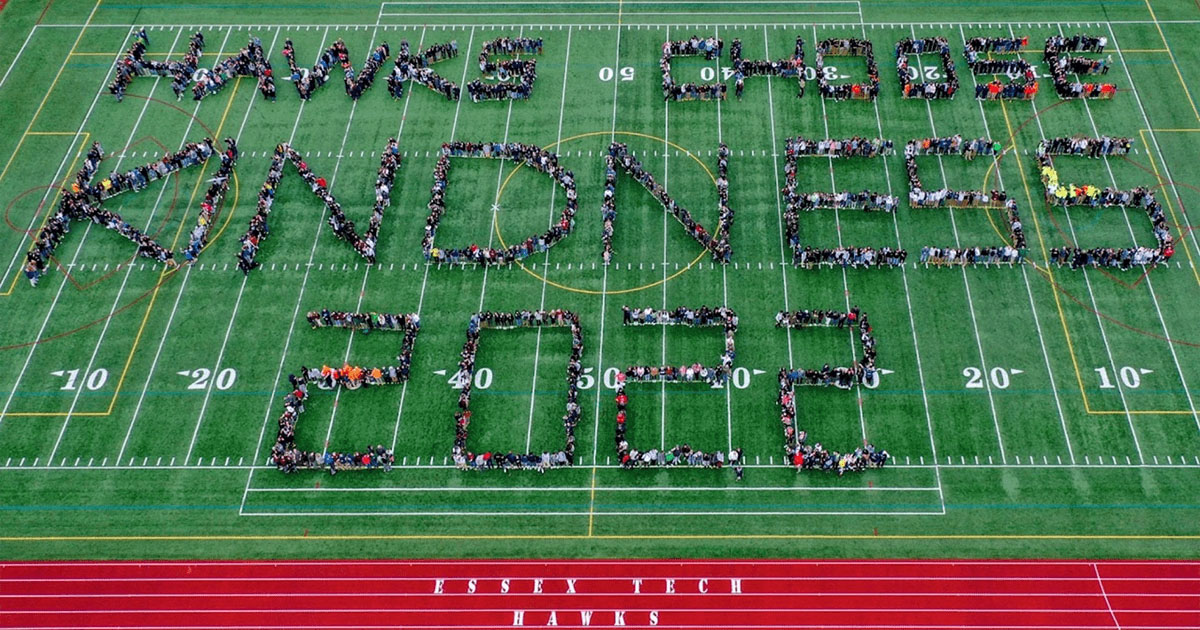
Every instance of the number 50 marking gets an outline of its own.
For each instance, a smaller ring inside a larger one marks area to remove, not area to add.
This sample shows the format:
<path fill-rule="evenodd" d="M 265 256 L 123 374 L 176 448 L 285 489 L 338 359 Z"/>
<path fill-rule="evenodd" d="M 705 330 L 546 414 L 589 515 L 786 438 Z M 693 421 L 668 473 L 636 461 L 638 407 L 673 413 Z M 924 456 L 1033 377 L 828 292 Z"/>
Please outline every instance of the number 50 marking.
<path fill-rule="evenodd" d="M 626 67 L 621 67 L 619 73 L 621 81 L 634 81 L 635 72 L 634 68 L 630 66 L 624 66 Z M 599 71 L 599 79 L 604 82 L 613 81 L 615 74 L 613 67 L 602 67 Z"/>

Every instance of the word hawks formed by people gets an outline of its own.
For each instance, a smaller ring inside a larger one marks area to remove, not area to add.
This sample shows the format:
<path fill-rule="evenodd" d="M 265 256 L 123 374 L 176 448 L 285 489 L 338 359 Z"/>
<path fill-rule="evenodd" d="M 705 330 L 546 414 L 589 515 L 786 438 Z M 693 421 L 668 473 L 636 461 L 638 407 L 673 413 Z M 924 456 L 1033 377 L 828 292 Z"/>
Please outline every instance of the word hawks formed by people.
<path fill-rule="evenodd" d="M 584 414 L 578 398 L 582 390 L 597 384 L 583 367 L 584 334 L 578 314 L 564 309 L 474 312 L 467 321 L 466 337 L 452 382 L 458 390 L 457 409 L 453 414 L 454 434 L 450 455 L 456 468 L 463 471 L 547 471 L 576 465 L 576 430 Z M 471 409 L 478 351 L 484 336 L 531 329 L 566 329 L 572 343 L 565 370 L 566 401 L 562 416 L 563 438 L 562 446 L 534 451 L 493 445 L 483 448 L 471 443 L 471 423 L 487 422 Z M 403 335 L 396 361 L 370 368 L 345 360 L 341 365 L 303 366 L 288 376 L 290 389 L 285 395 L 271 458 L 278 470 L 288 473 L 304 470 L 328 470 L 331 475 L 346 470 L 390 470 L 395 460 L 391 449 L 378 444 L 359 449 L 325 447 L 319 451 L 298 447 L 298 422 L 315 390 L 353 390 L 406 383 L 411 374 L 413 348 L 422 324 L 416 314 L 320 310 L 309 311 L 306 317 L 312 329 L 339 328 L 362 334 L 398 332 Z M 735 339 L 740 317 L 727 306 L 680 307 L 669 309 L 621 307 L 624 326 L 679 326 L 685 328 L 719 328 L 724 334 L 724 350 L 712 364 L 699 361 L 677 365 L 633 365 L 614 372 L 611 388 L 615 403 L 615 453 L 621 469 L 684 467 L 733 470 L 738 481 L 743 479 L 746 456 L 741 448 L 701 448 L 684 442 L 668 448 L 631 445 L 626 436 L 631 417 L 628 388 L 649 384 L 682 389 L 689 387 L 728 388 L 736 360 Z M 861 447 L 843 451 L 827 449 L 819 442 L 808 443 L 807 433 L 797 428 L 796 386 L 833 386 L 847 391 L 859 386 L 878 387 L 876 339 L 865 314 L 855 306 L 848 312 L 814 309 L 776 315 L 776 328 L 826 327 L 852 331 L 860 342 L 852 366 L 831 368 L 828 364 L 819 369 L 780 368 L 779 374 L 786 466 L 842 474 L 883 467 L 890 455 L 865 441 Z"/>
<path fill-rule="evenodd" d="M 728 48 L 730 72 L 707 83 L 680 82 L 671 74 L 674 57 L 696 56 L 716 62 L 726 54 L 725 42 L 718 37 L 694 35 L 688 39 L 663 41 L 659 62 L 663 97 L 665 101 L 723 101 L 729 88 L 724 79 L 732 79 L 737 98 L 743 97 L 746 79 L 761 75 L 798 79 L 797 97 L 804 97 L 806 80 L 817 80 L 821 98 L 835 100 L 874 100 L 882 90 L 872 40 L 833 37 L 815 43 L 814 68 L 805 68 L 804 38 L 796 37 L 792 56 L 784 59 L 745 59 L 741 40 L 733 39 Z M 132 45 L 118 60 L 109 91 L 120 102 L 134 78 L 146 76 L 168 77 L 178 99 L 190 89 L 198 102 L 239 77 L 254 77 L 264 99 L 273 100 L 277 97 L 272 66 L 259 38 L 251 35 L 245 47 L 209 68 L 199 65 L 206 40 L 200 31 L 190 37 L 187 51 L 173 59 L 158 61 L 147 59 L 149 40 L 144 28 L 134 35 Z M 531 99 L 537 75 L 537 55 L 544 53 L 542 37 L 499 37 L 481 43 L 477 57 L 480 75 L 464 86 L 472 102 Z M 993 77 L 976 83 L 975 98 L 982 100 L 1031 99 L 1037 92 L 1037 77 L 1032 65 L 1021 57 L 1029 45 L 1028 36 L 978 36 L 962 41 L 963 55 L 973 75 Z M 1112 68 L 1112 59 L 1083 56 L 1075 53 L 1103 54 L 1108 37 L 1078 34 L 1046 38 L 1042 51 L 1049 77 L 1059 98 L 1108 99 L 1116 95 L 1117 85 L 1098 79 Z M 280 53 L 288 65 L 286 80 L 292 81 L 300 98 L 308 101 L 340 68 L 347 97 L 358 100 L 373 84 L 377 72 L 386 65 L 394 50 L 385 40 L 372 48 L 359 71 L 354 68 L 352 53 L 341 38 L 319 53 L 312 67 L 297 59 L 304 56 L 289 38 Z M 905 38 L 895 43 L 899 91 L 904 98 L 952 100 L 959 88 L 952 45 L 946 37 L 930 36 L 922 38 Z M 435 64 L 459 56 L 458 42 L 453 40 L 414 51 L 406 40 L 398 46 L 386 87 L 393 98 L 402 98 L 407 81 L 422 84 L 453 102 L 461 99 L 462 87 L 436 73 Z M 867 80 L 840 84 L 832 67 L 826 67 L 827 57 L 861 57 Z M 929 64 L 919 60 L 935 56 L 939 61 Z"/>

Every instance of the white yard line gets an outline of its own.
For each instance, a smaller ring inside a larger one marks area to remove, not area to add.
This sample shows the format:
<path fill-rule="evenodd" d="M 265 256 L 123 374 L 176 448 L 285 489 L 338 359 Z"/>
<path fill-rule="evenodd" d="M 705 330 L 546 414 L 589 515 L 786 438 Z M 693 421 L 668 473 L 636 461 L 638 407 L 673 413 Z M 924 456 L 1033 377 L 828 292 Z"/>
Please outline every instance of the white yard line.
<path fill-rule="evenodd" d="M 943 515 L 946 511 L 944 493 L 942 487 L 940 467 L 927 391 L 920 352 L 906 268 L 902 264 L 901 271 L 909 322 L 913 343 L 919 381 L 930 444 L 934 470 L 939 490 L 939 497 Z M 877 99 L 873 104 L 879 137 L 883 139 L 882 122 Z M 897 240 L 897 247 L 903 248 L 898 222 L 897 213 L 892 213 L 894 234 Z M 888 160 L 882 159 L 889 195 L 893 194 Z M 863 36 L 866 37 L 866 27 L 859 26 Z"/>
<path fill-rule="evenodd" d="M 537 376 L 540 357 L 540 346 L 543 330 L 542 326 L 537 327 L 534 358 L 525 452 L 529 452 L 531 447 L 534 413 L 537 394 Z M 571 37 L 573 29 L 568 28 L 562 92 L 560 99 L 560 108 L 555 147 L 555 153 L 561 153 L 561 146 L 566 94 L 566 87 L 569 76 L 566 70 L 569 66 Z M 548 281 L 548 271 L 549 248 L 547 248 L 543 261 L 542 284 L 539 310 L 544 312 Z M 553 226 L 556 195 L 558 184 L 551 186 L 551 198 L 549 208 L 548 228 Z"/>
<path fill-rule="evenodd" d="M 599 314 L 600 326 L 596 368 L 596 400 L 594 410 L 594 431 L 592 447 L 592 463 L 591 486 L 596 488 L 596 469 L 598 458 L 598 435 L 601 422 L 600 413 L 601 401 L 605 396 L 603 353 L 606 315 L 607 282 L 610 264 L 603 264 L 601 303 Z M 622 29 L 618 27 L 614 51 L 613 101 L 610 136 L 610 143 L 615 141 L 617 122 L 619 77 L 616 70 L 620 67 L 620 46 Z M 592 516 L 595 510 L 595 493 L 592 492 L 589 501 L 589 521 L 588 534 L 592 533 L 593 521 Z"/>
<path fill-rule="evenodd" d="M 862 441 L 867 442 L 867 435 L 861 384 L 855 384 L 855 394 L 858 400 L 858 412 Z M 845 308 L 848 313 L 851 308 L 849 296 L 848 273 L 843 265 L 841 271 L 843 283 Z M 830 138 L 828 115 L 824 97 L 818 93 L 817 97 L 821 104 L 825 138 Z M 849 346 L 854 363 L 858 363 L 854 327 L 851 325 L 848 335 Z M 833 193 L 837 193 L 837 186 L 834 171 L 834 158 L 831 154 L 827 159 L 831 184 Z M 840 211 L 835 207 L 833 211 L 839 247 L 843 247 L 842 238 L 842 231 L 840 227 Z M 814 52 L 820 40 L 815 24 L 812 29 L 814 38 L 813 42 Z M 880 161 L 886 161 L 885 157 L 879 156 Z M 796 160 L 804 160 L 802 156 Z"/>
<path fill-rule="evenodd" d="M 670 100 L 664 100 L 663 161 L 664 166 L 663 177 L 663 191 L 669 190 L 669 157 L 671 149 L 669 142 L 669 120 Z M 662 309 L 667 311 L 667 283 L 668 239 L 668 211 L 664 207 L 663 216 L 663 252 L 662 261 L 663 265 L 662 284 Z M 665 450 L 667 393 L 666 386 L 666 380 L 662 380 L 660 384 L 661 391 L 660 406 L 661 423 L 660 432 L 660 450 Z M 663 325 L 661 329 L 662 352 L 660 365 L 666 365 L 667 345 L 667 326 Z M 666 26 L 666 41 L 670 41 L 670 26 Z"/>
<path fill-rule="evenodd" d="M 780 244 L 780 266 L 784 311 L 790 312 L 788 283 L 787 278 L 787 268 L 791 263 L 791 254 L 785 240 L 779 171 L 776 125 L 774 115 L 773 88 L 772 75 L 767 74 L 768 94 L 768 108 L 770 113 L 771 147 L 775 195 Z M 795 364 L 793 352 L 792 327 L 785 328 L 788 351 L 788 366 L 792 368 Z M 766 58 L 770 59 L 770 50 L 768 30 L 764 25 L 763 29 L 764 39 L 764 50 Z"/>
<path fill-rule="evenodd" d="M 355 100 L 344 132 L 335 167 L 329 183 L 331 191 L 339 171 L 350 129 L 359 100 Z M 335 397 L 331 412 L 326 438 L 323 443 L 327 451 L 331 438 L 341 395 L 343 388 L 339 387 L 335 393 Z M 365 295 L 368 280 L 373 264 L 366 264 L 354 312 L 361 312 L 362 305 Z M 355 337 L 356 329 L 351 328 L 343 358 L 343 364 L 348 362 L 353 342 Z M 378 25 L 373 29 L 368 51 L 374 51 L 379 27 Z M 399 127 L 400 132 L 402 132 L 407 111 L 407 106 L 411 99 L 406 98 Z M 400 139 L 398 131 L 397 142 Z M 368 57 L 372 54 L 368 52 Z"/>
<path fill-rule="evenodd" d="M 123 457 L 137 420 L 139 416 L 151 381 L 154 375 L 183 294 L 186 288 L 195 264 L 190 264 L 186 269 L 167 321 L 164 327 L 141 392 L 123 442 L 116 458 L 115 464 L 119 464 Z M 252 95 L 236 136 L 237 140 L 241 138 L 250 113 L 256 100 Z M 267 51 L 268 59 L 282 29 L 275 29 L 275 35 Z M 241 297 L 241 292 L 244 288 L 244 280 L 242 287 L 239 291 L 238 301 Z"/>
<path fill-rule="evenodd" d="M 394 453 L 397 443 L 399 430 L 407 394 L 408 382 L 407 380 L 402 384 L 400 397 L 391 445 L 391 449 Z M 427 261 L 425 265 L 421 287 L 418 298 L 418 304 L 416 312 L 419 318 L 423 306 L 430 270 L 433 265 Z M 457 130 L 457 126 L 462 100 L 461 93 L 460 98 L 456 105 L 454 118 L 449 138 L 453 141 Z M 465 63 L 463 72 L 459 85 L 465 87 L 465 79 L 470 63 L 469 56 Z M 466 50 L 472 50 L 475 27 L 472 26 Z M 422 43 L 425 35 L 425 29 L 423 26 L 421 39 Z M 416 83 L 410 83 L 410 89 L 416 89 L 412 87 Z"/>
<path fill-rule="evenodd" d="M 733 368 L 731 365 L 731 372 L 729 380 L 725 383 L 727 415 L 727 453 L 733 452 L 732 433 L 732 405 L 731 401 L 732 385 L 732 372 Z M 723 306 L 729 307 L 727 273 L 728 263 L 723 263 L 721 267 L 722 273 Z M 718 144 L 723 143 L 721 107 L 721 100 L 717 99 L 716 103 Z M 719 57 L 714 60 L 715 73 L 717 77 L 721 77 L 720 61 Z M 718 199 L 718 221 L 717 230 L 720 226 L 720 202 Z M 714 28 L 714 37 L 719 38 L 719 31 Z M 729 205 L 732 209 L 732 199 Z"/>
<path fill-rule="evenodd" d="M 1053 372 L 1033 295 L 1027 272 L 1026 266 L 1023 262 L 1020 266 L 1037 332 L 1040 348 L 1042 353 L 1061 426 L 1071 462 L 1076 462 L 1071 441 L 1061 403 L 1055 383 Z M 978 108 L 987 138 L 993 138 L 982 102 L 976 98 Z M 1000 164 L 1000 156 L 993 156 L 993 164 L 1001 190 L 1006 190 Z M 977 83 L 974 73 L 968 65 L 965 70 L 971 78 L 973 89 Z M 965 42 L 967 38 L 961 26 L 959 30 L 961 39 Z M 1034 208 L 1028 208 L 1029 213 L 1034 212 Z"/>
<path fill-rule="evenodd" d="M 980 361 L 980 367 L 984 375 L 989 374 L 988 367 L 984 352 L 969 280 L 965 265 L 961 265 L 960 269 L 966 294 L 973 332 Z M 989 377 L 983 380 L 989 403 L 990 410 L 994 425 L 1002 462 L 1008 462 L 991 385 Z M 954 212 L 952 208 L 947 210 L 952 226 L 956 248 L 962 248 Z M 932 108 L 929 99 L 924 98 L 932 133 L 937 137 L 937 132 L 932 113 Z M 942 156 L 938 154 L 937 159 L 944 187 L 948 186 L 948 181 L 945 174 Z M 919 68 L 922 76 L 924 76 L 923 64 L 920 59 L 921 55 L 916 55 Z M 917 37 L 915 27 L 909 27 L 914 41 Z"/>

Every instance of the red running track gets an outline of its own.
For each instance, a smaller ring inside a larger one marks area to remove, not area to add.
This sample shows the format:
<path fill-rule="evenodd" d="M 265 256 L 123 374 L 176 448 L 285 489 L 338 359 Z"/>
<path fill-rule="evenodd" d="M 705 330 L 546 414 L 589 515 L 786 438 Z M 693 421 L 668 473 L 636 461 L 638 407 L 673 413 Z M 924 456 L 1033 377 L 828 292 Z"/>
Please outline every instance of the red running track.
<path fill-rule="evenodd" d="M 762 628 L 969 629 L 1200 629 L 1200 562 L 1016 560 L 1012 561 L 772 560 L 506 560 L 382 561 L 243 561 L 0 563 L 0 628 L 248 628 L 285 629 L 314 627 L 442 629 L 556 625 L 560 627 Z"/>

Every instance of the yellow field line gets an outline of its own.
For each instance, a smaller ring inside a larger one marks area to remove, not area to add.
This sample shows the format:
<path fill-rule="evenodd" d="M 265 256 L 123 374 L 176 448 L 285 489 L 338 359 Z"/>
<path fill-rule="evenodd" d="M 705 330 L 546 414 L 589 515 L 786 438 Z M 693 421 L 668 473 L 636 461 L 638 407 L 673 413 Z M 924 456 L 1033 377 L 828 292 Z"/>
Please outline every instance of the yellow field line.
<path fill-rule="evenodd" d="M 1092 413 L 1083 382 L 1076 355 L 1073 348 L 1073 344 L 1061 302 L 1053 271 L 1048 263 L 1043 269 L 1034 264 L 1035 269 L 1040 269 L 1048 276 L 1056 308 L 1058 312 L 1085 409 L 1088 414 Z M 1027 199 L 1030 213 L 1033 217 L 1036 231 L 1044 260 L 1050 260 L 1038 219 L 1038 213 L 1035 208 L 1024 167 L 1021 162 L 1019 151 L 1015 150 L 1016 144 L 1016 136 L 1007 109 L 1006 104 L 1002 98 L 1000 103 L 1006 126 L 1008 132 L 1014 148 L 1013 154 Z"/>
<path fill-rule="evenodd" d="M 1164 48 L 1162 49 L 1129 49 L 1121 48 L 1120 51 L 1122 53 L 1169 53 L 1170 51 Z"/>
<path fill-rule="evenodd" d="M 24 134 L 31 136 L 74 136 L 82 132 L 68 131 L 39 131 L 35 132 L 31 131 Z"/>
<path fill-rule="evenodd" d="M 1197 120 L 1200 120 L 1200 114 L 1183 78 L 1179 67 L 1167 41 L 1165 35 L 1157 18 L 1151 6 L 1150 0 L 1144 0 L 1147 10 L 1148 10 L 1174 68 L 1184 93 L 1192 109 Z"/>
<path fill-rule="evenodd" d="M 159 277 L 131 348 L 126 360 L 106 413 L 111 415 L 119 396 L 124 382 L 158 296 L 165 283 L 164 280 L 168 272 L 173 273 L 181 268 L 177 266 L 172 269 L 165 265 Z M 196 182 L 188 202 L 180 216 L 179 226 L 170 247 L 170 251 L 175 251 L 180 236 L 186 223 L 187 211 L 192 205 L 205 175 L 204 165 L 201 164 Z M 241 82 L 240 78 L 235 81 L 229 100 L 214 134 L 214 142 L 220 142 L 220 135 L 235 98 Z M 233 202 L 236 204 L 236 195 Z"/>
<path fill-rule="evenodd" d="M 15 157 L 39 116 L 60 78 L 67 65 L 65 59 L 50 86 L 47 90 L 32 118 L 5 166 L 0 172 L 0 182 L 5 177 Z M 68 58 L 73 54 L 82 38 L 100 5 L 103 0 L 97 0 L 96 4 L 78 35 L 68 54 Z"/>
<path fill-rule="evenodd" d="M 592 469 L 588 524 L 588 537 L 592 537 L 594 528 L 594 518 L 595 514 L 594 510 L 596 487 L 596 475 L 597 467 L 593 465 Z"/>
<path fill-rule="evenodd" d="M 0 542 L 161 542 L 170 541 L 193 542 L 254 541 L 338 541 L 491 540 L 717 540 L 955 540 L 971 541 L 984 540 L 1064 540 L 1087 541 L 1119 540 L 1126 541 L 1145 540 L 1191 541 L 1200 539 L 1200 535 L 1122 534 L 1105 535 L 1101 534 L 1082 535 L 1064 534 L 786 534 L 656 534 L 542 535 L 532 534 L 462 535 L 347 534 L 343 535 L 155 535 L 147 536 L 127 535 L 105 536 L 0 536 Z"/>

